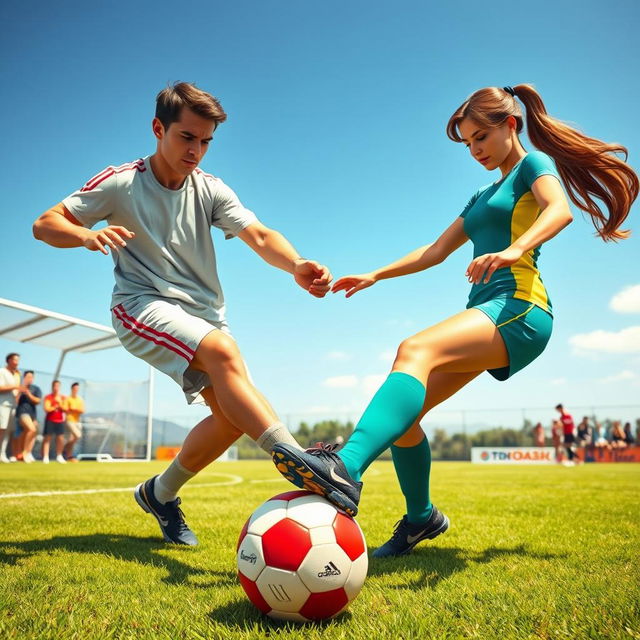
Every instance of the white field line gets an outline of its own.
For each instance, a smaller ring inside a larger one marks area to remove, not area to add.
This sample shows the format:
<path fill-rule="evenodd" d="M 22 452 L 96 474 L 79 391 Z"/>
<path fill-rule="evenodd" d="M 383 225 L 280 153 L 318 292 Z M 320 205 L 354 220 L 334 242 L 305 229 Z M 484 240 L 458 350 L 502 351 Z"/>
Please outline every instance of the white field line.
<path fill-rule="evenodd" d="M 44 497 L 62 495 L 78 495 L 108 493 L 126 492 L 130 492 L 134 491 L 135 487 L 125 487 L 123 488 L 109 488 L 97 489 L 75 490 L 47 491 L 40 491 L 24 493 L 0 494 L 0 499 L 20 498 L 31 497 Z M 225 486 L 238 484 L 243 482 L 244 478 L 238 475 L 222 473 L 210 473 L 206 475 L 227 478 L 221 482 L 203 483 L 191 483 L 184 486 L 196 488 L 202 487 Z"/>

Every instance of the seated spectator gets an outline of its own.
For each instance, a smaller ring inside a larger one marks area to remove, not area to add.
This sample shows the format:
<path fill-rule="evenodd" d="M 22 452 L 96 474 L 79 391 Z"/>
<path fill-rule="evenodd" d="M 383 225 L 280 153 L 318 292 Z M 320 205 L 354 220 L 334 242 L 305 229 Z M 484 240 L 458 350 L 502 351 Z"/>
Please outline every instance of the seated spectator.
<path fill-rule="evenodd" d="M 39 387 L 34 384 L 34 371 L 25 371 L 23 378 L 23 389 L 18 397 L 16 409 L 16 432 L 17 446 L 16 450 L 26 464 L 35 461 L 32 452 L 37 433 L 36 407 L 41 402 L 42 392 Z"/>
<path fill-rule="evenodd" d="M 593 441 L 593 434 L 591 426 L 589 424 L 589 420 L 587 416 L 584 416 L 582 420 L 579 424 L 577 430 L 577 443 L 579 447 L 586 447 L 591 445 Z"/>
<path fill-rule="evenodd" d="M 627 446 L 631 447 L 635 445 L 635 440 L 632 431 L 631 422 L 626 422 L 624 426 L 625 439 Z"/>
<path fill-rule="evenodd" d="M 593 435 L 595 447 L 600 448 L 610 448 L 610 444 L 606 437 L 606 429 L 600 422 L 596 421 Z"/>
<path fill-rule="evenodd" d="M 621 421 L 618 420 L 613 422 L 611 434 L 611 444 L 612 448 L 616 448 L 621 449 L 627 447 L 626 436 L 623 428 L 622 427 Z"/>
<path fill-rule="evenodd" d="M 636 445 L 640 446 L 640 419 L 636 419 L 636 440 L 635 438 Z"/>
<path fill-rule="evenodd" d="M 539 421 L 535 426 L 533 430 L 534 440 L 534 446 L 543 447 L 545 446 L 545 435 L 544 428 Z"/>

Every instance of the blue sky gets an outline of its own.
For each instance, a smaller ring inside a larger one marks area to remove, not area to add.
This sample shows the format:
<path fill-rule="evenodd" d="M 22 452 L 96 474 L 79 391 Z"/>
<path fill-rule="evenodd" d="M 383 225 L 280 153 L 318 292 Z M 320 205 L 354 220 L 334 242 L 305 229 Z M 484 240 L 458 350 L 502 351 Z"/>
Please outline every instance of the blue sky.
<path fill-rule="evenodd" d="M 0 21 L 9 26 L 0 44 L 3 136 L 1 148 L 2 239 L 0 296 L 109 325 L 112 259 L 82 250 L 56 250 L 32 239 L 31 221 L 108 164 L 119 164 L 155 151 L 150 126 L 157 91 L 174 80 L 194 81 L 220 99 L 228 115 L 201 167 L 225 180 L 264 223 L 283 232 L 303 255 L 327 263 L 336 277 L 374 269 L 435 238 L 454 219 L 476 188 L 495 179 L 444 134 L 448 117 L 471 92 L 484 86 L 531 82 L 538 88 L 551 114 L 576 124 L 590 135 L 627 145 L 632 166 L 640 169 L 640 135 L 633 109 L 640 101 L 636 77 L 640 50 L 635 29 L 640 13 L 637 1 L 572 3 L 543 1 L 531 5 L 459 3 L 382 2 L 218 2 L 178 5 L 161 0 L 154 3 L 13 3 L 0 8 Z M 295 420 L 303 414 L 357 418 L 390 363 L 391 355 L 404 338 L 464 308 L 469 290 L 463 273 L 472 256 L 470 243 L 433 271 L 383 282 L 347 301 L 337 295 L 318 302 L 297 288 L 289 276 L 264 264 L 240 240 L 227 241 L 213 231 L 231 326 L 257 383 L 281 414 Z M 543 248 L 539 264 L 557 314 L 553 337 L 543 357 L 505 384 L 484 375 L 450 401 L 434 419 L 445 421 L 463 410 L 484 421 L 510 421 L 522 407 L 550 407 L 530 416 L 548 421 L 558 400 L 575 407 L 640 404 L 640 291 L 630 288 L 614 310 L 610 300 L 627 288 L 640 285 L 638 232 L 617 246 L 594 239 L 591 226 L 578 212 L 574 224 Z M 143 379 L 147 366 L 116 350 L 93 356 L 72 356 L 65 371 L 92 379 Z M 168 416 L 193 415 L 172 380 L 158 378 L 156 412 Z M 24 366 L 53 370 L 57 353 L 0 340 L 0 349 L 22 351 Z M 618 410 L 622 419 L 634 418 L 638 410 Z M 637 227 L 637 204 L 628 226 Z"/>

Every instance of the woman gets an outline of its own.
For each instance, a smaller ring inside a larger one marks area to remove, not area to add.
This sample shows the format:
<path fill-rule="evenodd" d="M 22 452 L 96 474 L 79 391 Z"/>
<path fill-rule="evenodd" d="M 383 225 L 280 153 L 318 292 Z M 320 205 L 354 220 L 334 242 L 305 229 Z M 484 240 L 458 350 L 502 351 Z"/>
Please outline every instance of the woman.
<path fill-rule="evenodd" d="M 611 444 L 612 448 L 616 448 L 621 449 L 627 447 L 626 435 L 621 423 L 622 422 L 617 420 L 613 422 L 611 436 Z"/>
<path fill-rule="evenodd" d="M 390 540 L 373 553 L 377 557 L 407 554 L 419 541 L 439 535 L 448 528 L 448 520 L 429 500 L 430 447 L 418 422 L 424 414 L 485 371 L 504 381 L 538 357 L 549 341 L 552 325 L 551 304 L 536 264 L 541 245 L 561 231 L 573 219 L 562 185 L 575 205 L 589 213 L 598 233 L 604 240 L 617 240 L 629 235 L 620 229 L 638 192 L 638 176 L 615 152 L 627 153 L 624 147 L 590 138 L 549 116 L 538 93 L 528 84 L 501 89 L 494 87 L 478 90 L 455 111 L 447 126 L 448 137 L 469 147 L 471 156 L 488 170 L 500 169 L 500 178 L 475 192 L 460 215 L 433 244 L 421 247 L 396 262 L 369 273 L 339 278 L 332 291 L 345 291 L 347 298 L 383 279 L 416 273 L 440 263 L 471 238 L 475 254 L 465 273 L 472 286 L 466 310 L 405 340 L 400 346 L 390 374 L 369 405 L 348 442 L 338 453 L 324 446 L 302 452 L 285 445 L 275 445 L 273 456 L 276 466 L 291 482 L 319 493 L 354 516 L 362 489 L 361 474 L 389 445 L 407 506 L 407 514 L 400 520 Z M 524 120 L 519 101 L 525 106 L 529 139 L 538 150 L 527 154 L 519 138 Z M 593 197 L 603 200 L 606 213 Z"/>

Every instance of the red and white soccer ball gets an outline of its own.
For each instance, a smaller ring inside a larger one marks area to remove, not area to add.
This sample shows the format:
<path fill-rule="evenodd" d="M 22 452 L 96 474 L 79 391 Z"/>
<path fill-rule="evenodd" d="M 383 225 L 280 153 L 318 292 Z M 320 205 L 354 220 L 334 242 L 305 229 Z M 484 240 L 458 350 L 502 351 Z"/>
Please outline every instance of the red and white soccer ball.
<path fill-rule="evenodd" d="M 339 511 L 324 498 L 308 491 L 291 491 L 275 496 L 258 507 L 243 527 L 237 546 L 237 562 L 239 579 L 249 599 L 260 610 L 272 618 L 302 622 L 331 618 L 346 608 L 361 590 L 367 573 L 368 563 L 365 539 L 359 526 L 353 518 Z"/>

